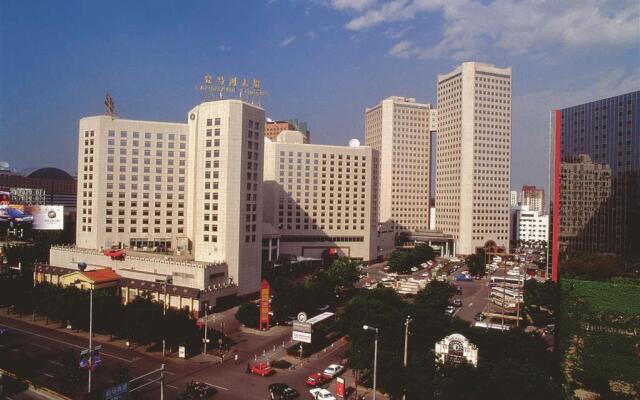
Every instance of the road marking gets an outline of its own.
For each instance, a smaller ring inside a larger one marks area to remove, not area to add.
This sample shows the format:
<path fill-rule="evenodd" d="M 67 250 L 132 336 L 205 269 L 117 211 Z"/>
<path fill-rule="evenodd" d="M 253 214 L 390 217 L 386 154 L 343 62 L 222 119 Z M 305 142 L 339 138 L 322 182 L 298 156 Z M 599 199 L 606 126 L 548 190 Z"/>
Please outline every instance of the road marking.
<path fill-rule="evenodd" d="M 168 384 L 166 386 L 173 389 L 178 390 L 179 390 L 178 387 Z"/>
<path fill-rule="evenodd" d="M 62 367 L 63 365 L 63 364 L 57 361 L 53 360 L 48 360 L 48 362 L 57 366 L 58 366 Z"/>
<path fill-rule="evenodd" d="M 207 382 L 203 382 L 206 384 L 214 387 L 217 388 L 227 391 L 230 389 L 221 386 L 215 385 Z"/>
<path fill-rule="evenodd" d="M 50 378 L 53 378 L 54 376 L 50 374 L 43 372 L 42 373 L 42 374 Z"/>
<path fill-rule="evenodd" d="M 48 349 L 46 350 L 51 349 L 47 346 L 44 346 L 37 343 L 30 343 L 31 345 L 44 349 Z"/>
<path fill-rule="evenodd" d="M 62 340 L 56 339 L 43 335 L 32 332 L 4 324 L 0 324 L 0 326 L 5 326 L 17 331 L 43 338 L 45 339 L 81 349 L 85 349 L 85 347 L 76 345 Z M 101 355 L 120 360 L 125 362 L 132 363 L 133 361 L 123 358 L 101 351 Z M 19 351 L 17 348 L 12 351 Z"/>

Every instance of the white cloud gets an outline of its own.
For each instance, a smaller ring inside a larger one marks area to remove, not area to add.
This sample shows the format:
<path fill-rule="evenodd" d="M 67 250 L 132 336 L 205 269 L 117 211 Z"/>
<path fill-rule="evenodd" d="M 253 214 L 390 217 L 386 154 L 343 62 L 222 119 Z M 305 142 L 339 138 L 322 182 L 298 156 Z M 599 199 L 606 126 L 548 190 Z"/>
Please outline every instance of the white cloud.
<path fill-rule="evenodd" d="M 402 58 L 409 58 L 413 52 L 411 42 L 404 40 L 406 41 L 401 41 L 397 43 L 394 47 L 389 50 L 388 54 L 395 57 Z"/>
<path fill-rule="evenodd" d="M 357 13 L 345 26 L 348 30 L 361 31 L 383 24 L 411 21 L 424 14 L 441 14 L 443 21 L 442 38 L 434 46 L 414 49 L 414 55 L 421 58 L 450 57 L 456 59 L 468 58 L 482 54 L 493 46 L 514 54 L 534 52 L 542 48 L 553 46 L 565 48 L 591 48 L 597 46 L 626 46 L 640 43 L 640 8 L 636 0 L 618 0 L 546 1 L 494 0 L 488 3 L 472 0 L 390 0 L 381 4 L 363 2 L 361 8 L 351 8 Z M 344 6 L 333 6 L 339 10 L 345 10 Z"/>
<path fill-rule="evenodd" d="M 308 39 L 313 40 L 317 38 L 317 35 L 315 31 L 311 30 L 307 32 L 306 31 L 306 35 Z"/>
<path fill-rule="evenodd" d="M 278 46 L 281 48 L 285 47 L 292 43 L 296 40 L 296 36 L 290 36 L 281 41 Z"/>
<path fill-rule="evenodd" d="M 231 49 L 231 47 L 227 45 L 222 44 L 218 46 L 218 50 L 222 52 L 229 52 Z"/>
<path fill-rule="evenodd" d="M 376 0 L 329 0 L 330 6 L 336 9 L 341 10 L 355 10 L 360 11 L 375 5 L 377 3 Z"/>

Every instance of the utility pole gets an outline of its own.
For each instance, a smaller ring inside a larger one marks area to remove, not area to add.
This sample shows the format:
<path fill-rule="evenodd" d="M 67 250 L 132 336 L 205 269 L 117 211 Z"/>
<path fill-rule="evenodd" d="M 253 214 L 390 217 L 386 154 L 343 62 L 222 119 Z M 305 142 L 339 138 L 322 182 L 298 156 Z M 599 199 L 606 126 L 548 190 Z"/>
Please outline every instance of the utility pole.
<path fill-rule="evenodd" d="M 166 288 L 167 282 L 167 278 L 165 275 L 165 279 L 163 285 L 164 298 L 163 303 L 163 326 L 162 324 L 163 329 L 162 350 L 162 356 L 165 357 L 166 343 L 166 342 L 165 335 L 166 337 L 165 326 L 166 322 L 165 321 L 166 312 L 167 304 L 166 305 L 167 297 L 167 292 Z"/>
<path fill-rule="evenodd" d="M 409 326 L 412 321 L 411 317 L 407 315 L 407 317 L 404 324 L 405 326 L 405 333 L 404 350 L 404 354 L 403 365 L 405 369 L 405 373 L 408 365 L 408 344 L 409 330 Z M 406 388 L 404 388 L 403 391 L 403 400 L 406 399 Z"/>
<path fill-rule="evenodd" d="M 203 308 L 205 308 L 205 315 L 204 320 L 205 324 L 204 335 L 203 343 L 204 343 L 203 353 L 206 357 L 207 351 L 207 344 L 209 340 L 207 337 L 208 332 L 208 321 L 207 314 L 209 306 L 207 305 Z"/>
<path fill-rule="evenodd" d="M 412 321 L 411 317 L 409 316 L 408 315 L 404 324 L 405 326 L 405 331 L 404 352 L 404 358 L 403 362 L 404 368 L 407 368 L 408 360 L 408 342 L 409 330 L 409 326 Z"/>
<path fill-rule="evenodd" d="M 89 338 L 89 353 L 88 351 L 89 359 L 88 384 L 88 393 L 91 393 L 92 374 L 93 362 L 92 334 L 92 315 L 93 305 L 92 307 L 93 301 L 93 282 L 90 288 L 90 315 Z"/>
<path fill-rule="evenodd" d="M 37 268 L 35 264 L 33 267 L 33 286 L 34 290 L 36 286 L 36 270 Z M 33 307 L 32 314 L 32 321 L 35 321 L 35 307 Z"/>

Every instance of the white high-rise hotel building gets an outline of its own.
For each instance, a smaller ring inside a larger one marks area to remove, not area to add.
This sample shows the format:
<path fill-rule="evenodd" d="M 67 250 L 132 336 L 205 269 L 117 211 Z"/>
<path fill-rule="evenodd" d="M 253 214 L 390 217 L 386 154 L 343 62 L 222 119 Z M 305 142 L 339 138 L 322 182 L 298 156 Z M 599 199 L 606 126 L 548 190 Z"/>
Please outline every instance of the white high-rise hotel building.
<path fill-rule="evenodd" d="M 169 123 L 130 120 L 109 116 L 82 117 L 79 128 L 78 186 L 78 208 L 76 250 L 52 248 L 50 261 L 53 266 L 72 268 L 81 260 L 91 267 L 110 267 L 123 277 L 140 277 L 143 273 L 149 275 L 144 279 L 167 280 L 178 286 L 208 290 L 212 287 L 237 287 L 236 293 L 222 293 L 244 295 L 258 292 L 261 270 L 263 153 L 265 114 L 263 109 L 239 100 L 219 100 L 200 104 L 187 113 L 187 123 Z M 128 252 L 139 251 L 140 260 L 128 255 L 123 261 L 113 261 L 99 251 L 112 247 L 127 248 Z M 173 257 L 153 257 L 152 251 L 169 254 Z"/>
<path fill-rule="evenodd" d="M 372 108 L 367 108 L 365 112 L 365 144 L 380 152 L 380 168 L 379 213 L 380 221 L 392 221 L 395 232 L 417 231 L 429 229 L 430 193 L 431 132 L 435 130 L 436 120 L 436 113 L 430 104 L 417 103 L 414 98 L 391 96 Z"/>
<path fill-rule="evenodd" d="M 476 247 L 484 246 L 488 240 L 508 249 L 509 237 L 510 173 L 511 145 L 511 102 L 512 80 L 511 68 L 498 68 L 492 65 L 473 62 L 465 62 L 450 73 L 437 76 L 438 136 L 436 155 L 436 206 L 438 215 L 436 229 L 453 236 L 457 244 L 456 252 L 460 254 L 470 254 L 475 252 Z"/>

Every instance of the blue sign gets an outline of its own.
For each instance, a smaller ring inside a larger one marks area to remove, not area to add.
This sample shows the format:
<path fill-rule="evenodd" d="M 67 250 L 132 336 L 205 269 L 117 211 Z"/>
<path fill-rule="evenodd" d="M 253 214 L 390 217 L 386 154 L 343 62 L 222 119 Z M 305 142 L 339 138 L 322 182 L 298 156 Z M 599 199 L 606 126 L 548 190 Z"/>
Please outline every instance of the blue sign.
<path fill-rule="evenodd" d="M 119 400 L 123 398 L 128 392 L 128 382 L 122 382 L 124 383 L 117 384 L 111 387 L 106 389 L 104 397 L 105 400 Z"/>

